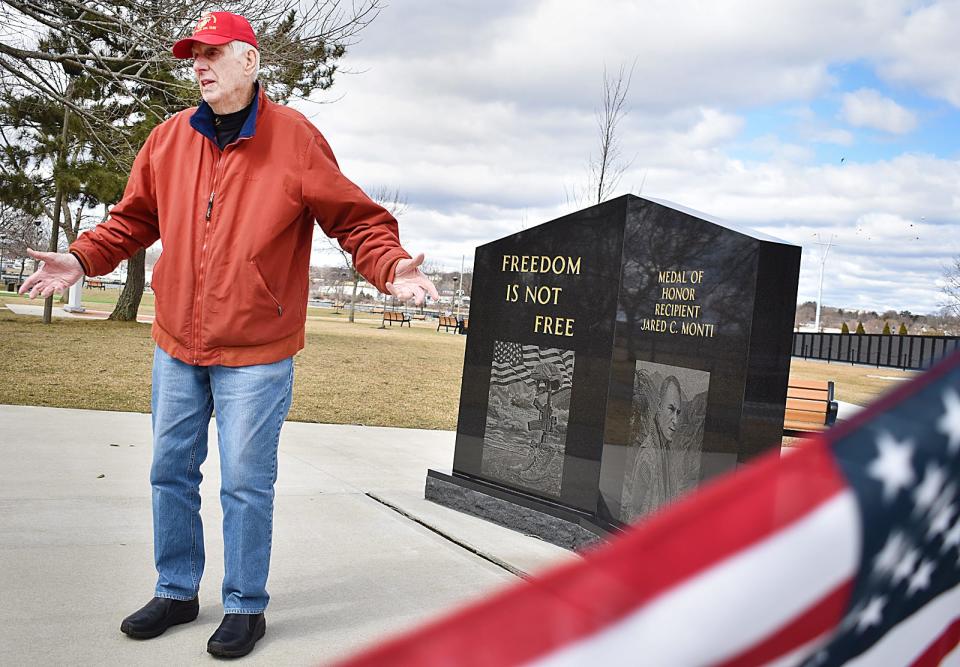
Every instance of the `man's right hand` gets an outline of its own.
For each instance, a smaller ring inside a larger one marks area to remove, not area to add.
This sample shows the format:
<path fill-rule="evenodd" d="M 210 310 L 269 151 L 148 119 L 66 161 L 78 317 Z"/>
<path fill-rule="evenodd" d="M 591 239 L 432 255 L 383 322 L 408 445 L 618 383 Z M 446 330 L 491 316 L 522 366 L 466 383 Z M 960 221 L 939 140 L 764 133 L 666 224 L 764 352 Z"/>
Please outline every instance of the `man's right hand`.
<path fill-rule="evenodd" d="M 30 257 L 36 260 L 42 261 L 40 268 L 25 280 L 19 291 L 21 295 L 28 291 L 31 299 L 38 295 L 45 298 L 67 289 L 85 275 L 79 260 L 74 255 L 67 253 L 38 252 L 28 248 L 27 252 Z"/>

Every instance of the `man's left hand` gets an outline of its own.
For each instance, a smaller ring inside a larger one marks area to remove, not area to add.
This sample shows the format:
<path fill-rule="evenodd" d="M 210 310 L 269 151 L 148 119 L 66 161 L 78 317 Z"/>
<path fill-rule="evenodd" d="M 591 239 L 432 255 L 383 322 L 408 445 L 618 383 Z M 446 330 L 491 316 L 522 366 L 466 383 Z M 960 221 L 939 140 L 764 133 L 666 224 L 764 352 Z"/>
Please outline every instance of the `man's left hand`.
<path fill-rule="evenodd" d="M 397 262 L 395 269 L 394 282 L 386 282 L 386 287 L 390 294 L 402 301 L 414 300 L 416 305 L 423 305 L 425 295 L 429 295 L 435 301 L 439 301 L 439 295 L 434 285 L 419 268 L 425 259 L 422 252 L 412 259 L 402 259 Z"/>

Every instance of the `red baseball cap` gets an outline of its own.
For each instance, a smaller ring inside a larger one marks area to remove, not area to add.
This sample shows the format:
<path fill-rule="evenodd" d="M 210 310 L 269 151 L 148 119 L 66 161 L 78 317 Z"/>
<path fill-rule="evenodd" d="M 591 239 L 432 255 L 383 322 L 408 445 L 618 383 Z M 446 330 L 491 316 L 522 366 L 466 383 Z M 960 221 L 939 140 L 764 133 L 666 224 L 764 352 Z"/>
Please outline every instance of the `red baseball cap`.
<path fill-rule="evenodd" d="M 211 45 L 222 45 L 236 40 L 248 43 L 258 49 L 258 44 L 255 34 L 249 22 L 242 16 L 227 12 L 204 12 L 198 21 L 191 37 L 181 39 L 174 44 L 172 50 L 174 56 L 181 59 L 192 58 L 192 47 L 194 43 L 199 43 Z"/>

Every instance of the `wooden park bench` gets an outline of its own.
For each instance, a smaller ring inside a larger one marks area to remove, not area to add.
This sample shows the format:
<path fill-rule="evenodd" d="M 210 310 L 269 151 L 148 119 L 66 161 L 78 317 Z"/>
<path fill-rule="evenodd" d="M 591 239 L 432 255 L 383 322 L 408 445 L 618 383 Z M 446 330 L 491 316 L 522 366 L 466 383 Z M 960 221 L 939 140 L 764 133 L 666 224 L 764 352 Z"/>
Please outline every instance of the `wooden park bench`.
<path fill-rule="evenodd" d="M 409 328 L 411 320 L 407 314 L 397 311 L 387 311 L 383 313 L 383 319 L 382 321 L 384 325 L 388 323 L 392 326 L 393 322 L 398 322 L 401 328 L 405 322 Z"/>
<path fill-rule="evenodd" d="M 105 287 L 102 280 L 94 279 L 88 279 L 86 282 L 86 286 L 91 289 L 97 289 L 105 291 Z"/>
<path fill-rule="evenodd" d="M 797 436 L 825 430 L 837 421 L 838 405 L 834 398 L 834 381 L 804 380 L 789 378 L 784 425 L 784 435 Z"/>
<path fill-rule="evenodd" d="M 455 334 L 459 328 L 459 323 L 456 317 L 450 316 L 440 316 L 439 318 L 437 331 L 439 332 L 442 326 L 445 331 L 453 331 Z"/>

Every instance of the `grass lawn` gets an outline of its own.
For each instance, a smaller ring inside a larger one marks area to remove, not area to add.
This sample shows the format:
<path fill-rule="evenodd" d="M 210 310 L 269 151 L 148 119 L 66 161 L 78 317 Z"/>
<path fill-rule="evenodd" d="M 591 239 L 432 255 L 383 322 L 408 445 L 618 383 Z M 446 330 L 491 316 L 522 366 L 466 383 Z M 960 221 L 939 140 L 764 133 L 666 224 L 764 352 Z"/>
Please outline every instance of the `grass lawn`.
<path fill-rule="evenodd" d="M 365 313 L 350 325 L 345 314 L 336 315 L 332 310 L 311 308 L 307 326 L 307 347 L 295 359 L 294 399 L 289 418 L 296 421 L 374 425 L 453 430 L 456 426 L 465 337 L 436 331 L 430 324 L 418 322 L 412 327 L 379 328 L 380 319 Z M 17 316 L 5 308 L 5 302 L 22 302 L 20 297 L 0 294 L 0 403 L 143 412 L 150 410 L 150 370 L 153 348 L 149 325 L 59 318 L 46 327 L 38 317 Z M 793 359 L 791 373 L 794 377 L 835 380 L 837 399 L 862 405 L 899 382 L 893 378 L 913 376 L 909 372 Z M 85 290 L 83 305 L 96 310 L 111 310 L 119 290 Z M 140 312 L 152 312 L 152 294 L 145 296 Z"/>
<path fill-rule="evenodd" d="M 295 359 L 294 399 L 289 418 L 298 421 L 376 425 L 455 430 L 465 337 L 441 333 L 428 326 L 379 329 L 380 319 L 348 323 L 344 320 L 307 320 L 307 347 Z M 0 403 L 143 412 L 150 410 L 150 369 L 154 344 L 147 324 L 65 319 L 55 319 L 51 325 L 43 325 L 39 317 L 17 316 L 5 308 L 5 302 L 14 300 L 4 294 L 0 299 Z"/>
<path fill-rule="evenodd" d="M 866 405 L 879 395 L 908 379 L 918 376 L 916 371 L 905 371 L 889 368 L 878 368 L 866 366 L 857 366 L 835 362 L 831 363 L 793 358 L 791 364 L 790 376 L 799 379 L 824 380 L 833 380 L 835 384 L 835 399 L 859 405 Z"/>
<path fill-rule="evenodd" d="M 119 297 L 121 289 L 109 288 L 103 290 L 86 288 L 82 291 L 81 304 L 87 309 L 97 311 L 112 312 Z M 332 308 L 311 307 L 306 308 L 308 317 L 329 317 L 348 321 L 348 312 L 345 308 L 338 312 Z M 6 300 L 12 303 L 27 303 L 35 305 L 42 305 L 43 301 L 39 298 L 32 300 L 14 293 L 0 292 L 0 300 Z M 144 292 L 138 311 L 142 315 L 154 315 L 154 295 L 150 292 Z M 382 317 L 358 310 L 355 315 L 355 319 L 368 319 L 380 323 Z M 54 306 L 61 306 L 58 299 Z"/>

